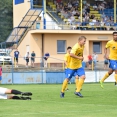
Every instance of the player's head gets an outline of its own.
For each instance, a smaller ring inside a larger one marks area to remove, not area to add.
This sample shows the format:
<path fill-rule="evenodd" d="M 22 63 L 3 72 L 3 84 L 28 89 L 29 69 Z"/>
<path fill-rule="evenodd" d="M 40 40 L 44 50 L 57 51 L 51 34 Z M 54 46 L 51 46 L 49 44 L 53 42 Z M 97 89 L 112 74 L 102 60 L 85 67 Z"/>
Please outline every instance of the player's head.
<path fill-rule="evenodd" d="M 80 36 L 78 39 L 78 43 L 81 45 L 85 45 L 86 39 L 86 37 L 84 36 Z"/>
<path fill-rule="evenodd" d="M 117 32 L 113 32 L 113 38 L 116 42 L 117 40 Z"/>
<path fill-rule="evenodd" d="M 67 52 L 70 53 L 70 52 L 72 48 L 73 47 L 68 46 L 67 48 Z"/>

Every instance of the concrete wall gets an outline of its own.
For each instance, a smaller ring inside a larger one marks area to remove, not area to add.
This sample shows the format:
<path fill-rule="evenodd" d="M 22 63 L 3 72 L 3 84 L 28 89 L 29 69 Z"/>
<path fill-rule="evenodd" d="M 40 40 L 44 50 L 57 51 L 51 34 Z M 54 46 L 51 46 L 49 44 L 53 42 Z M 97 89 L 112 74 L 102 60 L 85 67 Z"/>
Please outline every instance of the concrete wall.
<path fill-rule="evenodd" d="M 63 72 L 50 72 L 40 71 L 38 72 L 33 72 L 17 73 L 3 73 L 2 78 L 2 84 L 31 84 L 46 83 L 62 83 L 65 78 L 65 73 Z M 100 79 L 105 75 L 106 71 L 86 71 L 86 78 L 85 83 L 90 82 L 99 82 L 99 78 Z M 109 78 L 104 81 L 106 82 L 115 82 L 114 75 L 113 73 Z M 71 82 L 74 83 L 74 78 L 73 79 L 72 77 Z"/>
<path fill-rule="evenodd" d="M 30 8 L 31 5 L 30 4 L 29 0 L 24 0 L 24 3 L 18 4 L 15 5 L 14 2 L 15 4 L 15 0 L 13 0 L 13 27 L 17 27 L 21 21 L 22 19 Z"/>

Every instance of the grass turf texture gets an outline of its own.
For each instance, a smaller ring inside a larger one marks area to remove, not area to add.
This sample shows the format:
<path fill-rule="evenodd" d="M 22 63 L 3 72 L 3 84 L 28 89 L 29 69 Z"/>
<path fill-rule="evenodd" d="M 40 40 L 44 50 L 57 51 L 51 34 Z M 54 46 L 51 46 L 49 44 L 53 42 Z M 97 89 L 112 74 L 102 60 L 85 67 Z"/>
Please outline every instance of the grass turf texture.
<path fill-rule="evenodd" d="M 24 91 L 30 91 L 33 93 L 32 98 L 32 100 L 0 100 L 0 117 L 112 117 L 117 116 L 117 87 L 113 85 L 115 84 L 113 83 L 104 83 L 104 89 L 101 89 L 99 84 L 97 83 L 93 83 L 91 84 L 84 84 L 83 89 L 80 93 L 85 97 L 81 98 L 80 98 L 74 95 L 75 88 L 75 84 L 69 84 L 68 86 L 70 90 L 65 92 L 65 98 L 60 98 L 60 90 L 62 85 L 60 84 L 50 84 L 22 85 L 0 85 L 1 87 L 5 87 L 19 90 Z"/>

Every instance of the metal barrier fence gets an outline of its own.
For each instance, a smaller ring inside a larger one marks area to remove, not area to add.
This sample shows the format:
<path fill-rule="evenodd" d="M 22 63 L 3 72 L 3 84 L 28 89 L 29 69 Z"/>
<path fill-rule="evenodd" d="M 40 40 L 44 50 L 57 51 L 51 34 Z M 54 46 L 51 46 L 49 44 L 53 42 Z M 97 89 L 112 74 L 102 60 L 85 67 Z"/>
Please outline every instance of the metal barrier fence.
<path fill-rule="evenodd" d="M 19 62 L 20 62 L 24 61 L 24 63 L 20 64 L 19 63 L 17 68 L 17 64 L 15 62 L 17 60 L 14 60 L 14 62 L 12 65 L 9 65 L 5 63 L 2 64 L 3 71 L 2 78 L 2 84 L 32 84 L 49 83 L 62 83 L 65 78 L 64 67 L 64 62 L 63 60 L 52 57 L 50 57 L 47 61 L 47 66 L 44 66 L 44 63 L 42 61 L 42 57 L 36 57 L 36 63 L 34 67 L 30 67 L 32 66 L 30 65 L 27 67 L 26 68 L 24 58 L 19 58 Z M 82 64 L 85 69 L 86 73 L 86 78 L 85 82 L 99 82 L 99 78 L 100 80 L 104 75 L 107 72 L 108 68 L 104 69 L 104 61 L 101 61 L 97 62 L 94 66 L 94 63 L 93 62 L 89 68 L 87 61 L 83 61 L 83 63 Z M 114 77 L 112 74 L 109 79 L 105 80 L 108 82 L 114 82 Z M 71 81 L 71 83 L 74 83 L 74 79 L 76 78 L 72 78 Z"/>
<path fill-rule="evenodd" d="M 55 71 L 64 71 L 65 67 L 64 60 L 58 58 L 52 57 L 50 57 L 46 60 L 45 61 L 43 57 L 35 57 L 35 61 L 33 62 L 31 62 L 31 58 L 29 58 L 29 60 L 28 64 L 25 63 L 27 63 L 25 58 L 24 57 L 20 57 L 18 58 L 18 62 L 17 64 L 17 60 L 12 57 L 12 61 L 11 62 L 9 61 L 4 61 L 1 63 L 3 70 L 3 72 L 28 72 L 28 71 L 30 72 L 34 72 L 40 70 Z M 91 64 L 90 65 L 88 61 L 84 61 L 83 60 L 82 65 L 85 70 L 101 70 L 108 69 L 108 67 L 104 68 L 104 61 L 95 62 L 97 63 L 95 64 L 94 64 L 93 60 Z"/>
<path fill-rule="evenodd" d="M 46 61 L 43 57 L 35 57 L 35 61 L 33 62 L 31 61 L 31 57 L 29 57 L 29 61 L 27 65 L 26 63 L 27 63 L 25 58 L 23 57 L 19 57 L 18 59 L 18 63 L 15 57 L 15 60 L 13 56 L 11 61 L 2 61 L 1 66 L 2 64 L 3 72 L 5 71 L 6 72 L 10 72 L 14 71 L 13 72 L 17 71 L 17 72 L 22 70 L 22 72 L 24 72 L 29 70 L 31 71 L 32 69 L 32 72 L 36 70 L 36 71 L 41 70 L 45 70 L 52 71 L 50 70 L 54 71 L 58 70 L 60 71 L 64 71 L 65 67 L 64 60 L 57 58 L 53 57 L 49 57 Z M 104 65 L 104 61 L 101 61 L 97 62 L 94 66 L 94 62 L 93 61 L 90 65 L 88 61 L 83 61 L 82 64 L 83 68 L 87 70 L 103 69 Z"/>
<path fill-rule="evenodd" d="M 54 30 L 52 29 L 57 30 L 88 30 L 99 31 L 101 30 L 108 31 L 112 30 L 110 31 L 116 31 L 117 29 L 117 23 L 111 22 L 109 24 L 109 21 L 107 26 L 106 23 L 102 23 L 104 24 L 103 26 L 101 22 L 97 22 L 97 25 L 96 22 L 74 22 L 71 24 L 69 24 L 69 23 L 65 21 L 59 22 L 50 21 L 46 21 L 46 24 L 45 24 L 41 21 L 37 21 L 39 22 L 35 22 L 35 23 L 32 27 L 31 29 L 34 30 L 39 30 L 43 29 L 44 25 L 45 26 L 47 30 Z"/>

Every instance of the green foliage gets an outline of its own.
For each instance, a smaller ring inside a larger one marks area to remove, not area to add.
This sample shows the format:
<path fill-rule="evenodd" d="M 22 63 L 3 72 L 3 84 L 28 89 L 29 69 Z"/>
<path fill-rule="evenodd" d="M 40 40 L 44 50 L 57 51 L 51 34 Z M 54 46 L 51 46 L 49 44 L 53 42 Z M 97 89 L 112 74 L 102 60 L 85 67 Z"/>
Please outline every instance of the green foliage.
<path fill-rule="evenodd" d="M 12 6 L 13 1 L 11 0 L 0 0 L 0 42 L 2 42 L 6 41 L 6 40 L 13 28 L 13 4 Z"/>
<path fill-rule="evenodd" d="M 65 91 L 65 98 L 60 98 L 60 92 L 62 84 L 43 84 L 23 85 L 1 85 L 1 87 L 6 87 L 11 89 L 15 89 L 23 91 L 30 91 L 33 93 L 32 98 L 32 100 L 0 100 L 0 106 L 1 104 L 0 113 L 0 117 L 116 117 L 117 115 L 117 107 L 116 109 L 117 103 L 117 87 L 113 85 L 115 84 L 113 83 L 104 83 L 104 89 L 101 88 L 99 83 L 94 83 L 88 84 L 85 83 L 82 88 L 81 94 L 85 97 L 81 98 L 80 98 L 75 95 L 74 94 L 75 88 L 75 84 L 68 84 L 69 91 Z"/>

